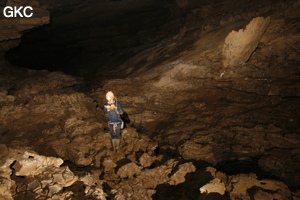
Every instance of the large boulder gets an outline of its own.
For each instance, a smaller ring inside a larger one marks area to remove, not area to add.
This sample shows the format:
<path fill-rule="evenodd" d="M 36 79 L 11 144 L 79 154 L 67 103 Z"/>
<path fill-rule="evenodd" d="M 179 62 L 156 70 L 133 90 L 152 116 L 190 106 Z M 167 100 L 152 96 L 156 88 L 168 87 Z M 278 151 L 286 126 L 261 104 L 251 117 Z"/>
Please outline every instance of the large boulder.
<path fill-rule="evenodd" d="M 250 57 L 253 52 L 258 46 L 259 42 L 267 28 L 270 22 L 270 17 L 265 18 L 261 17 L 257 17 L 252 20 L 247 26 L 245 30 L 241 29 L 237 32 L 238 31 L 233 31 L 226 37 L 225 42 L 223 49 L 223 63 L 225 67 L 234 66 L 241 64 L 247 61 Z"/>

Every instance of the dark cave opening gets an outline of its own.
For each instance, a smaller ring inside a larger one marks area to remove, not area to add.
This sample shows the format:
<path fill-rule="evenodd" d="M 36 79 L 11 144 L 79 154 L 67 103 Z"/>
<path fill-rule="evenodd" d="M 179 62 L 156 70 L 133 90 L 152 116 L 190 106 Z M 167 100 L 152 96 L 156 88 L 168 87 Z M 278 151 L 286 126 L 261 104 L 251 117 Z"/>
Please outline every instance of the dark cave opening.
<path fill-rule="evenodd" d="M 59 71 L 78 76 L 86 76 L 93 77 L 94 74 L 99 72 L 102 76 L 117 77 L 121 75 L 112 72 L 123 62 L 137 53 L 145 49 L 152 47 L 162 40 L 178 33 L 179 29 L 175 22 L 174 17 L 170 7 L 175 7 L 172 1 L 158 2 L 160 1 L 149 2 L 145 5 L 138 3 L 132 3 L 138 8 L 131 8 L 132 4 L 126 5 L 120 1 L 115 2 L 109 2 L 103 6 L 101 2 L 89 2 L 89 6 L 70 5 L 71 12 L 59 11 L 53 11 L 50 24 L 44 25 L 24 33 L 20 45 L 6 52 L 5 57 L 9 62 L 16 66 L 39 70 Z M 104 9 L 109 6 L 109 11 Z M 103 8 L 97 7 L 102 5 Z"/>

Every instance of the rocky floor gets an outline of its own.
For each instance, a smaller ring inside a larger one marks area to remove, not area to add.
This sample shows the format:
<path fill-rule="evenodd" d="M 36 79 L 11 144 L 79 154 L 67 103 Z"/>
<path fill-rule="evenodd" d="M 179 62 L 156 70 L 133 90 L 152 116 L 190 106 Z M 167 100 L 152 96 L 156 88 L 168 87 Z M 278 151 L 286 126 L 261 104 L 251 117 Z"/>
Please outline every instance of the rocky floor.
<path fill-rule="evenodd" d="M 89 79 L 71 76 L 61 72 L 50 72 L 46 70 L 31 70 L 12 66 L 0 55 L 0 199 L 156 199 L 160 200 L 165 199 L 279 199 L 296 200 L 300 199 L 300 148 L 300 122 L 299 19 L 299 2 L 290 1 L 279 5 L 279 12 L 267 12 L 262 8 L 257 13 L 266 16 L 251 19 L 237 18 L 244 13 L 236 13 L 230 18 L 224 18 L 221 24 L 212 24 L 204 29 L 188 27 L 175 36 L 165 40 L 150 49 L 140 52 L 126 61 L 114 71 L 104 72 L 100 70 Z M 116 152 L 112 150 L 111 140 L 102 109 L 105 102 L 105 92 L 112 90 L 124 108 L 126 126 L 122 133 L 122 150 Z M 192 10 L 196 16 L 208 7 L 203 10 Z"/>

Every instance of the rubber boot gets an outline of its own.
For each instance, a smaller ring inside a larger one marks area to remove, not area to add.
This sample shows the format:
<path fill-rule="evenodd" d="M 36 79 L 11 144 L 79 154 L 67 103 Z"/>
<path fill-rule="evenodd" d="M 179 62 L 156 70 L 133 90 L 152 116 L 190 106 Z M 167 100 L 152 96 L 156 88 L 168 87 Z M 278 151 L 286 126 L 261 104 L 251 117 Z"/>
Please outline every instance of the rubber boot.
<path fill-rule="evenodd" d="M 116 150 L 117 148 L 117 140 L 119 139 L 112 139 L 112 142 L 113 150 Z"/>
<path fill-rule="evenodd" d="M 120 148 L 120 139 L 116 139 L 116 150 L 118 151 Z"/>

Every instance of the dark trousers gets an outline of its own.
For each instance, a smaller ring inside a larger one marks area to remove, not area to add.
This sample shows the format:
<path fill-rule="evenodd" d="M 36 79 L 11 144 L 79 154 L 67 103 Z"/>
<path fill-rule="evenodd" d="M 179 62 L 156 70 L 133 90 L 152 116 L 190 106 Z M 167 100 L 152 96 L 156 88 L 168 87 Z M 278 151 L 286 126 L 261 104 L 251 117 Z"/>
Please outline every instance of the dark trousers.
<path fill-rule="evenodd" d="M 121 123 L 109 123 L 110 131 L 110 133 L 112 137 L 112 139 L 120 139 L 121 137 L 120 133 L 121 127 Z"/>

